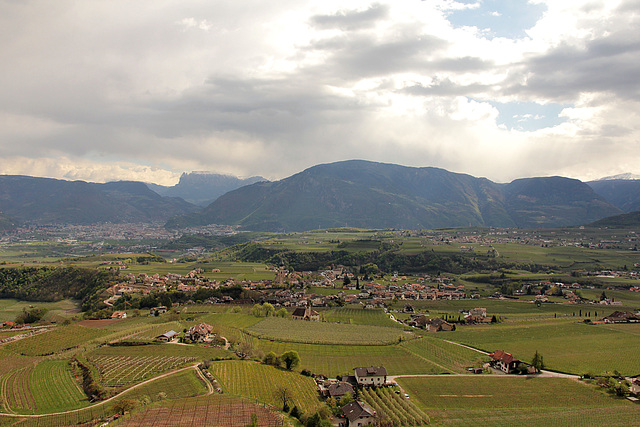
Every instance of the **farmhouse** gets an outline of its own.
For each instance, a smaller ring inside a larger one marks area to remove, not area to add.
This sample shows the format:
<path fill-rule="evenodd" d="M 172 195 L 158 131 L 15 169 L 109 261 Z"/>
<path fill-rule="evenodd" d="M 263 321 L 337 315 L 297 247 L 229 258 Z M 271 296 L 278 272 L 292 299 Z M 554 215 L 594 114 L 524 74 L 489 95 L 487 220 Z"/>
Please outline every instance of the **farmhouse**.
<path fill-rule="evenodd" d="M 497 350 L 489 355 L 492 359 L 490 363 L 493 367 L 502 371 L 508 374 L 514 373 L 517 370 L 518 366 L 521 362 L 520 360 L 516 359 L 509 353 L 507 353 L 501 350 Z"/>
<path fill-rule="evenodd" d="M 214 338 L 215 334 L 212 333 L 214 327 L 205 323 L 202 323 L 191 327 L 185 334 L 185 338 L 195 342 L 210 342 Z"/>
<path fill-rule="evenodd" d="M 150 309 L 150 315 L 159 315 L 167 312 L 167 307 L 165 306 L 157 306 L 159 307 L 154 307 Z"/>
<path fill-rule="evenodd" d="M 607 316 L 602 319 L 605 323 L 621 323 L 638 322 L 640 319 L 634 314 L 628 311 L 614 311 L 611 315 Z"/>
<path fill-rule="evenodd" d="M 342 398 L 345 394 L 349 393 L 353 394 L 354 390 L 353 386 L 347 382 L 340 381 L 327 386 L 327 397 L 333 397 L 337 399 Z"/>
<path fill-rule="evenodd" d="M 632 382 L 631 380 L 630 392 L 636 395 L 640 395 L 640 378 L 635 378 Z"/>
<path fill-rule="evenodd" d="M 377 417 L 376 413 L 366 402 L 354 401 L 344 406 L 342 410 L 345 416 L 348 420 L 348 427 L 358 427 L 368 425 L 374 425 Z"/>
<path fill-rule="evenodd" d="M 386 382 L 387 373 L 386 368 L 382 367 L 355 367 L 355 374 L 356 380 L 358 385 L 377 386 L 384 385 Z"/>
<path fill-rule="evenodd" d="M 319 313 L 316 311 L 311 309 L 311 307 L 309 304 L 304 308 L 296 308 L 292 314 L 292 319 L 296 320 L 319 321 Z"/>
<path fill-rule="evenodd" d="M 154 341 L 161 342 L 171 342 L 175 340 L 177 338 L 178 332 L 172 330 L 156 337 Z"/>
<path fill-rule="evenodd" d="M 455 330 L 455 327 L 442 319 L 438 318 L 430 319 L 426 320 L 425 328 L 429 330 L 429 332 L 450 331 Z"/>

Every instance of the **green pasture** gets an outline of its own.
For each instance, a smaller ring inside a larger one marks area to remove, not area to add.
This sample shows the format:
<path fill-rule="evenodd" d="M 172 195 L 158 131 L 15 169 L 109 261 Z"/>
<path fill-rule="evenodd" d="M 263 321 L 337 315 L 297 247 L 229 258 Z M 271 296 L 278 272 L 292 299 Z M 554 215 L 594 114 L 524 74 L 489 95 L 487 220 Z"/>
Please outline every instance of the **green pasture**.
<path fill-rule="evenodd" d="M 492 426 L 590 426 L 602 425 L 612 426 L 635 425 L 640 414 L 640 407 L 624 399 L 613 397 L 589 385 L 573 380 L 557 378 L 538 378 L 491 376 L 480 376 L 450 377 L 412 377 L 398 378 L 397 381 L 416 404 L 429 414 L 434 425 L 461 426 L 473 425 Z"/>
<path fill-rule="evenodd" d="M 590 325 L 579 322 L 577 318 L 564 318 L 478 326 L 459 326 L 455 332 L 440 332 L 436 337 L 457 342 L 490 352 L 497 350 L 503 350 L 526 362 L 530 362 L 537 350 L 544 358 L 545 368 L 580 375 L 587 373 L 599 374 L 616 370 L 627 376 L 640 375 L 640 341 L 637 336 L 640 332 L 640 324 L 610 325 Z"/>
<path fill-rule="evenodd" d="M 297 373 L 254 362 L 240 361 L 213 362 L 209 369 L 212 374 L 222 387 L 224 392 L 247 397 L 272 405 L 278 408 L 282 408 L 282 402 L 278 402 L 275 393 L 278 387 L 286 387 L 292 395 L 292 402 L 288 403 L 290 407 L 297 406 L 305 412 L 312 413 L 316 411 L 322 403 L 319 398 L 314 380 L 310 377 L 303 376 Z"/>
<path fill-rule="evenodd" d="M 276 341 L 321 344 L 368 345 L 382 345 L 396 343 L 400 341 L 414 338 L 412 333 L 389 327 L 365 325 L 322 322 L 311 322 L 273 317 L 269 317 L 246 329 L 248 333 L 259 338 Z"/>
<path fill-rule="evenodd" d="M 386 326 L 396 328 L 403 328 L 403 326 L 398 323 L 391 320 L 388 314 L 387 314 L 381 309 L 364 309 L 362 305 L 359 304 L 342 307 L 337 307 L 325 312 L 324 313 L 325 320 L 329 322 L 335 322 L 353 324 L 367 325 Z"/>
<path fill-rule="evenodd" d="M 38 302 L 22 301 L 14 299 L 0 299 L 0 322 L 12 321 L 15 320 L 16 316 L 21 313 L 23 309 L 29 310 L 32 308 L 47 309 L 48 311 L 43 320 L 58 320 L 61 318 L 68 318 L 80 312 L 80 307 L 78 301 L 64 300 L 56 302 Z M 51 319 L 54 317 L 59 319 Z"/>

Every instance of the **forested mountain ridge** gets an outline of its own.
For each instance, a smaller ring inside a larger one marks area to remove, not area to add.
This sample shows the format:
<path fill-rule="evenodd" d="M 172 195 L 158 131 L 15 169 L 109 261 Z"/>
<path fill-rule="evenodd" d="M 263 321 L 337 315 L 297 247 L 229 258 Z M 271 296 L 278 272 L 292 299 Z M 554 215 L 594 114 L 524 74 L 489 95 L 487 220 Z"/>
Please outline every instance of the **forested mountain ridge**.
<path fill-rule="evenodd" d="M 314 166 L 285 179 L 273 182 L 261 182 L 232 191 L 219 198 L 200 213 L 174 218 L 166 225 L 173 227 L 184 225 L 235 224 L 245 229 L 259 231 L 295 231 L 346 226 L 369 228 L 397 228 L 410 229 L 473 226 L 522 227 L 528 228 L 579 225 L 622 212 L 580 181 L 563 177 L 523 178 L 508 184 L 499 184 L 486 179 L 430 167 L 418 168 L 356 160 Z"/>

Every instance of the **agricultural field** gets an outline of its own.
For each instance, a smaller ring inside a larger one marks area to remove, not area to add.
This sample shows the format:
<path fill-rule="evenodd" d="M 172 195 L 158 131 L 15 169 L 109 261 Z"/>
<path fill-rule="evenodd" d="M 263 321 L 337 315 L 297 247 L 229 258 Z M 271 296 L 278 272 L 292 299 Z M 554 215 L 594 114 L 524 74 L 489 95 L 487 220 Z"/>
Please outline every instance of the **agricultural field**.
<path fill-rule="evenodd" d="M 305 412 L 311 414 L 315 412 L 321 405 L 314 380 L 310 377 L 303 376 L 297 373 L 254 362 L 232 361 L 222 361 L 212 363 L 209 370 L 222 387 L 223 391 L 231 394 L 245 396 L 260 402 L 270 404 L 277 408 L 282 408 L 282 401 L 278 401 L 275 392 L 278 387 L 285 387 L 291 394 L 290 407 L 296 406 Z"/>
<path fill-rule="evenodd" d="M 80 312 L 79 302 L 70 300 L 64 300 L 57 302 L 35 302 L 21 301 L 13 299 L 0 299 L 0 322 L 14 321 L 16 317 L 24 309 L 28 310 L 32 308 L 46 309 L 48 311 L 45 316 L 45 320 L 58 320 L 71 317 Z"/>
<path fill-rule="evenodd" d="M 185 345 L 180 344 L 156 343 L 147 345 L 125 346 L 102 346 L 88 353 L 88 357 L 114 356 L 125 357 L 150 357 L 154 356 L 173 357 L 194 357 L 198 360 L 223 359 L 235 358 L 233 352 L 225 350 L 221 348 L 207 347 L 201 344 Z"/>
<path fill-rule="evenodd" d="M 284 425 L 282 415 L 274 412 L 268 407 L 237 397 L 212 395 L 201 397 L 171 401 L 140 411 L 113 424 L 114 426 L 129 427 L 157 427 L 161 426 L 192 427 L 208 426 L 217 427 L 244 427 L 251 424 L 253 413 L 257 417 L 258 425 L 266 427 L 279 427 Z"/>
<path fill-rule="evenodd" d="M 508 323 L 480 326 L 461 326 L 454 332 L 440 332 L 436 337 L 461 343 L 489 352 L 496 350 L 504 350 L 529 363 L 537 350 L 544 358 L 545 367 L 552 370 L 580 375 L 588 373 L 599 374 L 616 370 L 625 375 L 632 376 L 640 374 L 640 341 L 636 338 L 640 332 L 640 324 L 612 325 L 588 325 L 572 317 L 559 319 L 533 320 L 526 322 Z M 613 350 L 616 357 L 611 357 Z"/>
<path fill-rule="evenodd" d="M 364 389 L 362 395 L 364 399 L 376 412 L 381 418 L 392 422 L 394 426 L 422 426 L 430 424 L 429 416 L 420 409 L 411 401 L 400 394 L 396 394 L 391 388 L 377 388 L 375 389 Z"/>
<path fill-rule="evenodd" d="M 195 368 L 176 373 L 150 382 L 123 393 L 122 396 L 127 399 L 144 400 L 148 399 L 152 402 L 161 401 L 167 399 L 179 399 L 204 395 L 208 390 L 203 381 L 197 374 Z"/>
<path fill-rule="evenodd" d="M 195 361 L 196 357 L 182 357 L 158 355 L 154 356 L 91 356 L 87 359 L 97 368 L 100 373 L 102 383 L 106 386 L 119 388 L 129 386 L 160 374 L 164 372 L 182 367 L 187 364 Z"/>
<path fill-rule="evenodd" d="M 248 333 L 258 338 L 283 342 L 294 342 L 316 344 L 374 345 L 385 345 L 415 338 L 414 334 L 410 332 L 405 332 L 397 328 L 378 326 L 321 322 L 309 322 L 273 317 L 269 317 L 246 329 Z"/>
<path fill-rule="evenodd" d="M 385 366 L 390 375 L 411 374 L 418 374 L 451 373 L 453 369 L 444 367 L 436 361 L 432 361 L 409 350 L 400 345 L 371 346 L 326 345 L 274 342 L 262 340 L 256 340 L 254 347 L 259 351 L 265 354 L 271 351 L 280 354 L 292 349 L 299 353 L 301 360 L 299 369 L 308 369 L 313 373 L 326 375 L 332 377 L 339 375 L 353 375 L 353 368 L 357 366 Z"/>
<path fill-rule="evenodd" d="M 77 325 L 71 325 L 67 326 L 58 326 L 50 331 L 27 338 L 6 344 L 5 349 L 20 355 L 33 356 L 41 356 L 55 354 L 69 349 L 81 347 L 91 341 L 105 335 L 105 332 L 99 329 L 82 327 Z"/>
<path fill-rule="evenodd" d="M 399 328 L 403 328 L 403 326 L 398 323 L 391 320 L 388 314 L 387 314 L 381 309 L 363 309 L 362 305 L 358 304 L 359 305 L 351 305 L 343 307 L 332 308 L 324 313 L 325 320 L 329 322 L 334 322 L 352 324 L 370 325 L 379 326 L 385 326 Z"/>
<path fill-rule="evenodd" d="M 613 426 L 634 425 L 640 414 L 640 407 L 625 399 L 612 397 L 594 387 L 575 380 L 556 378 L 537 378 L 494 376 L 479 376 L 449 377 L 412 377 L 398 378 L 397 381 L 414 403 L 430 416 L 433 425 L 461 426 L 475 425 L 492 426 L 589 426 L 602 425 Z"/>

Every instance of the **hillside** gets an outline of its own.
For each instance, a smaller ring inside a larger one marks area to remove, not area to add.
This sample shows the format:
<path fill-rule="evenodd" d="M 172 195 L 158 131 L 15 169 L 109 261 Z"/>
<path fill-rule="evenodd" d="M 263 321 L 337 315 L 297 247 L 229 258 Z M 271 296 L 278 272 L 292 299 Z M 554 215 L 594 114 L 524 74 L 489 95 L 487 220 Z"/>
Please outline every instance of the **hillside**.
<path fill-rule="evenodd" d="M 88 183 L 83 181 L 71 181 L 23 176 L 2 175 L 0 179 L 0 211 L 19 222 L 46 224 L 56 223 L 89 224 L 104 222 L 135 222 L 164 221 L 171 216 L 194 211 L 196 207 L 182 200 L 163 197 L 151 191 L 143 183 L 127 182 L 118 182 L 103 184 Z"/>
<path fill-rule="evenodd" d="M 531 227 L 550 227 L 581 224 L 621 212 L 595 193 L 585 184 L 579 181 L 565 178 L 536 178 L 517 180 L 510 184 L 497 184 L 489 180 L 429 167 L 417 168 L 355 160 L 315 166 L 278 182 L 261 182 L 229 192 L 204 209 L 201 213 L 174 218 L 168 223 L 169 227 L 215 223 L 240 225 L 245 229 L 259 231 L 299 231 L 320 228 L 343 227 L 420 229 L 468 226 Z"/>
<path fill-rule="evenodd" d="M 634 211 L 636 212 L 627 213 L 615 216 L 604 218 L 600 220 L 594 222 L 588 225 L 589 227 L 610 228 L 635 228 L 640 227 L 640 211 Z"/>
<path fill-rule="evenodd" d="M 228 175 L 200 172 L 182 173 L 178 183 L 174 186 L 163 186 L 152 184 L 147 184 L 150 189 L 163 196 L 172 197 L 179 197 L 191 203 L 201 206 L 206 206 L 222 195 L 243 186 L 267 180 L 259 176 L 243 179 Z"/>
<path fill-rule="evenodd" d="M 610 179 L 606 180 L 592 181 L 587 183 L 593 190 L 609 202 L 623 211 L 628 212 L 636 211 L 640 210 L 640 180 L 618 179 Z"/>

